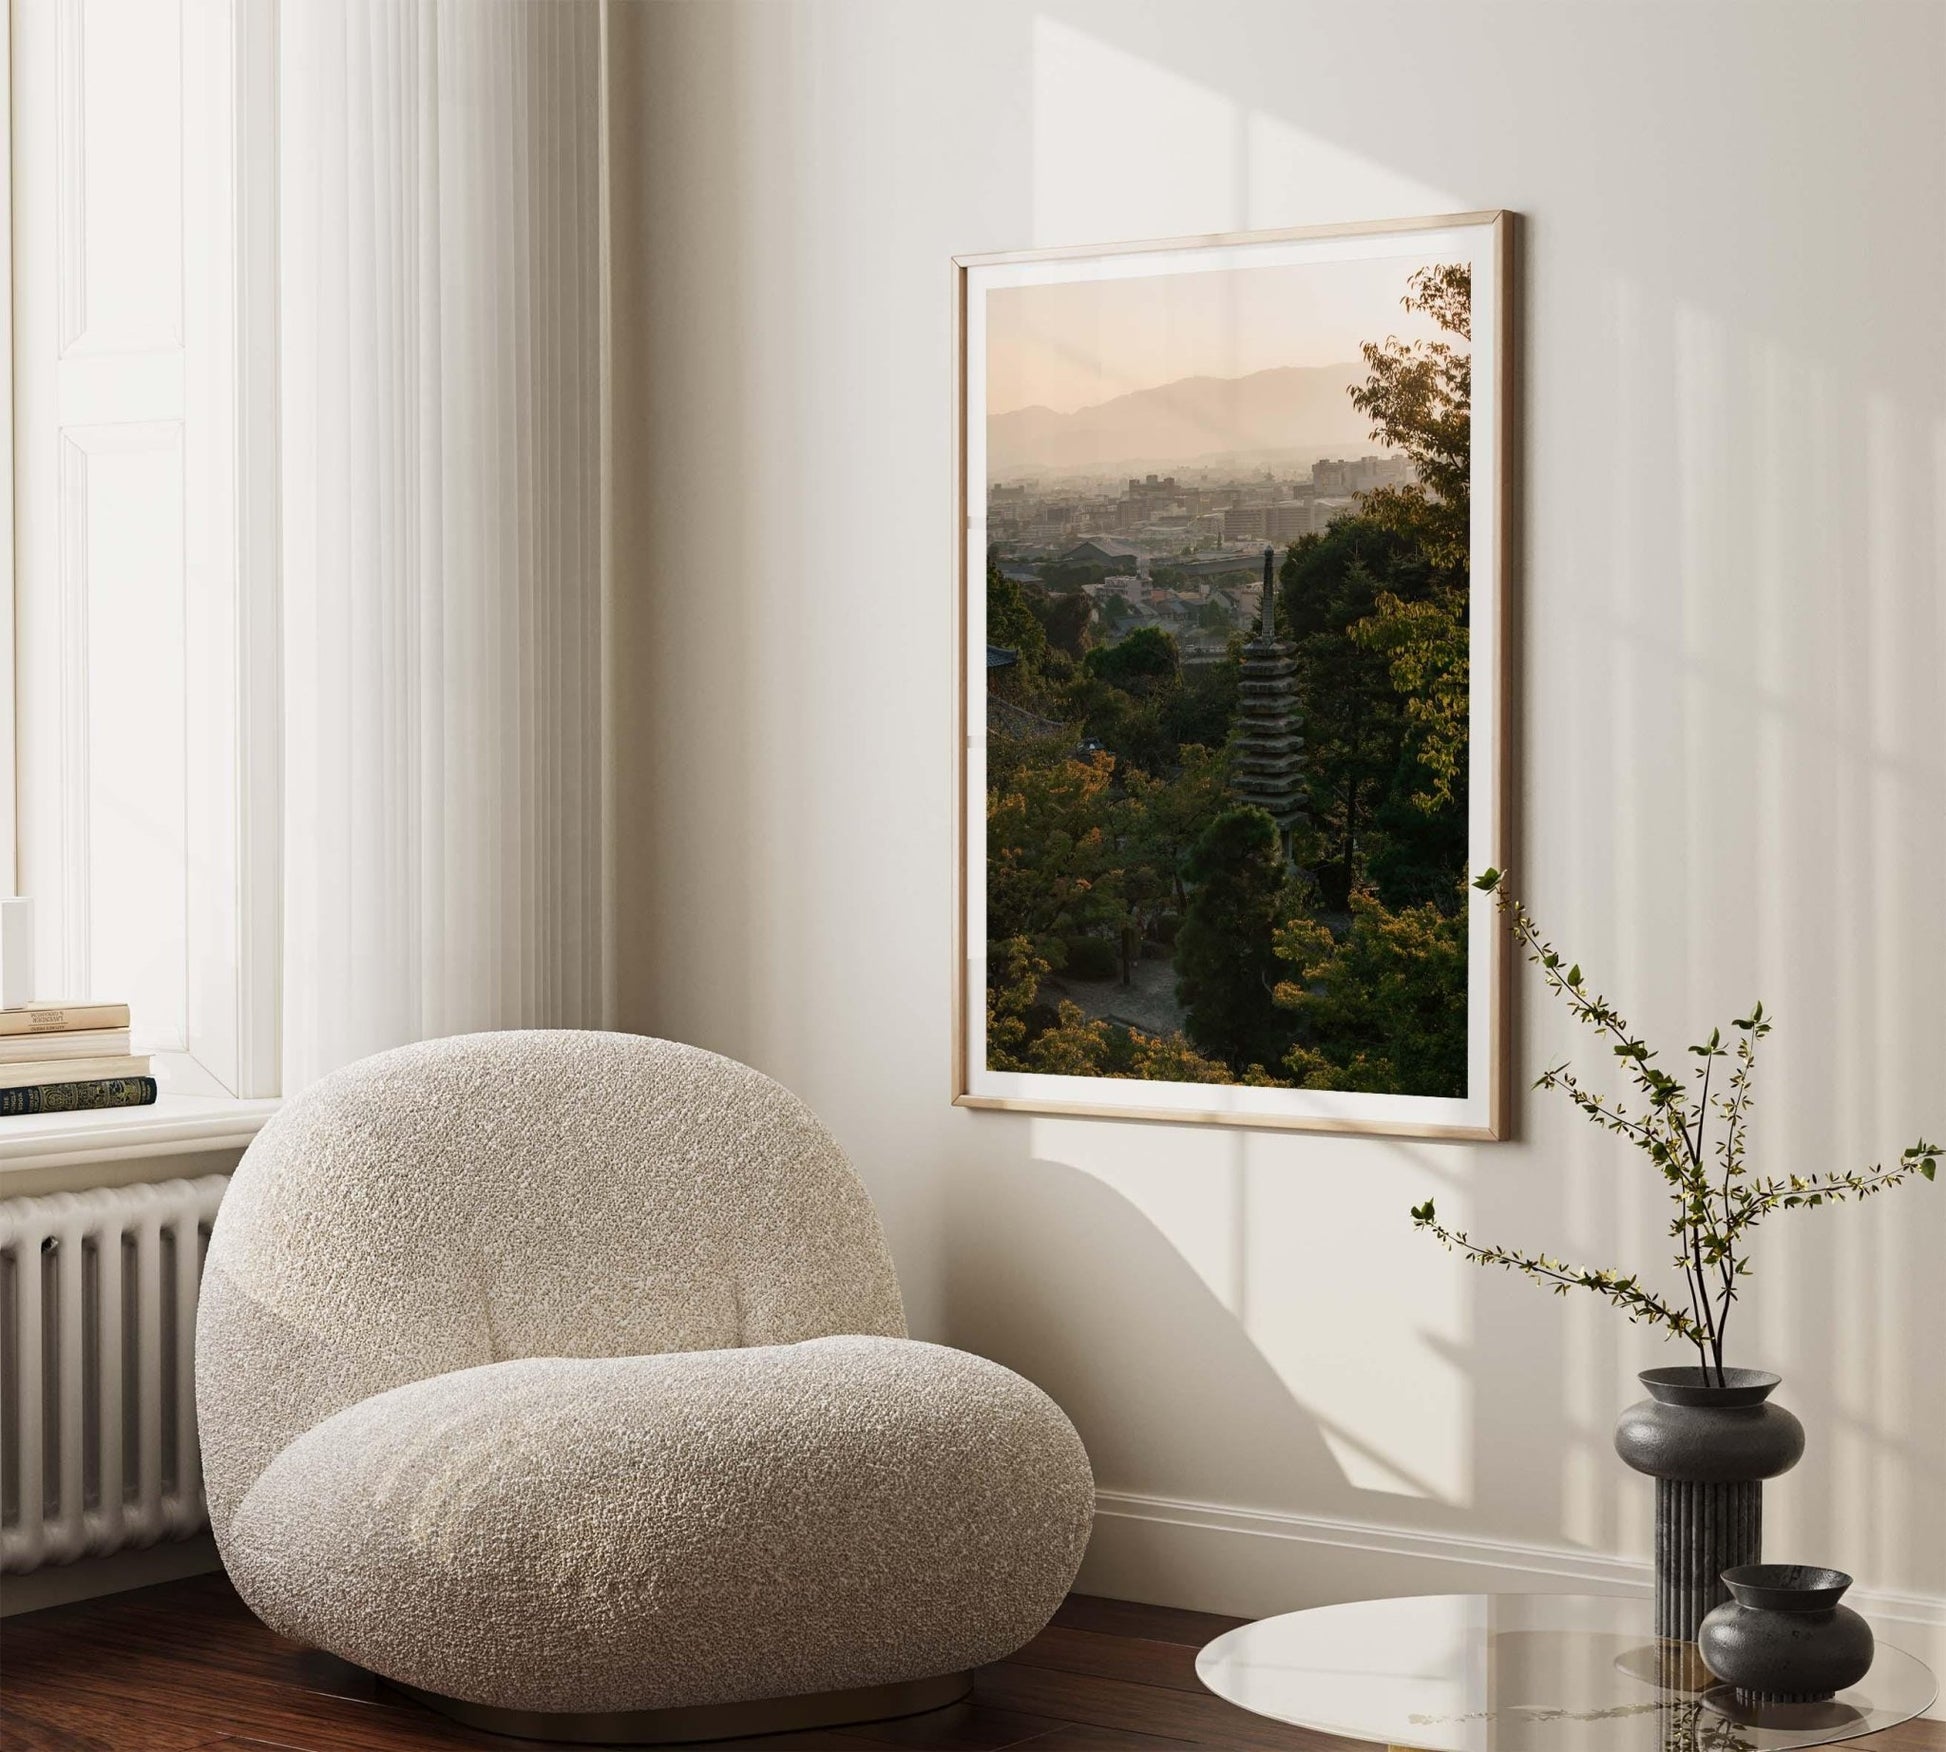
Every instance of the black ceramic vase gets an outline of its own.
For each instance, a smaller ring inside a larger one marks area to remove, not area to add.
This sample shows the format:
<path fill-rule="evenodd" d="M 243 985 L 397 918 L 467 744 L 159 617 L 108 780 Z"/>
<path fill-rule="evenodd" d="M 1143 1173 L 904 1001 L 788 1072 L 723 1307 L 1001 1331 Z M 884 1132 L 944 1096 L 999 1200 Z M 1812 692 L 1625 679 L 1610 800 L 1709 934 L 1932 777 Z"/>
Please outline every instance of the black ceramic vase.
<path fill-rule="evenodd" d="M 1712 1674 L 1735 1687 L 1739 1701 L 1747 1704 L 1821 1701 L 1862 1679 L 1872 1666 L 1875 1647 L 1872 1629 L 1858 1613 L 1839 1603 L 1852 1578 L 1838 1571 L 1801 1566 L 1756 1564 L 1728 1569 L 1723 1578 L 1733 1598 L 1706 1615 L 1697 1635 L 1699 1651 Z"/>
<path fill-rule="evenodd" d="M 1729 1598 L 1721 1572 L 1761 1560 L 1763 1480 L 1785 1472 L 1802 1456 L 1803 1427 L 1790 1412 L 1765 1402 L 1780 1378 L 1757 1370 L 1671 1367 L 1644 1371 L 1638 1377 L 1652 1397 L 1628 1408 L 1618 1421 L 1614 1444 L 1625 1463 L 1656 1480 L 1655 1559 L 1656 1581 L 1655 1633 L 1660 1637 L 1694 1642 L 1704 1615 Z"/>

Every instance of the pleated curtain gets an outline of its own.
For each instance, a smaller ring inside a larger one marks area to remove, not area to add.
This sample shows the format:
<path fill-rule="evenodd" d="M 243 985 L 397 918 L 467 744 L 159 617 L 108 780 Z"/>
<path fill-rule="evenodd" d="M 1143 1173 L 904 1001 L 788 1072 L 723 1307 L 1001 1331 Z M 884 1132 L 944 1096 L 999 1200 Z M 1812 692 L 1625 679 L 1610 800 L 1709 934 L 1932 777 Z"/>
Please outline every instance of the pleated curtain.
<path fill-rule="evenodd" d="M 284 840 L 283 1088 L 288 1094 L 335 1066 L 391 1044 L 483 1027 L 600 1025 L 604 1016 L 600 119 L 601 29 L 598 0 L 281 0 L 278 27 Z"/>

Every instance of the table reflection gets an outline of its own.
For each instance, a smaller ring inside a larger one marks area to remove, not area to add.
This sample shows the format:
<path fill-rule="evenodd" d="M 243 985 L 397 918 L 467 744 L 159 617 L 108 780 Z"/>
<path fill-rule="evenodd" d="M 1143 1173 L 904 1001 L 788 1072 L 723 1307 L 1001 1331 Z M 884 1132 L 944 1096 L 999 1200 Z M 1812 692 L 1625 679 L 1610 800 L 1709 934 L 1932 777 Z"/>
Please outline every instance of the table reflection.
<path fill-rule="evenodd" d="M 1851 1738 L 1908 1720 L 1932 1701 L 1931 1675 L 1921 1662 L 1884 1648 L 1864 1682 L 1825 1703 L 1744 1705 L 1704 1669 L 1693 1644 L 1656 1640 L 1649 1601 L 1623 1597 L 1529 1596 L 1439 1596 L 1359 1602 L 1285 1615 L 1228 1633 L 1201 1652 L 1197 1671 L 1213 1691 L 1254 1712 L 1324 1732 L 1439 1752 L 1775 1752 Z"/>

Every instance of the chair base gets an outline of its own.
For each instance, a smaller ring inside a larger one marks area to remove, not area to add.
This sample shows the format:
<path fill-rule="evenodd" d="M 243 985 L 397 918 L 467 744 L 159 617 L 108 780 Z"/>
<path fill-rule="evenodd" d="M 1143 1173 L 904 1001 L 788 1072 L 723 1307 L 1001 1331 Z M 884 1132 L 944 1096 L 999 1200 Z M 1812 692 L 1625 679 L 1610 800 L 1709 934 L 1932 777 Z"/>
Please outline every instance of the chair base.
<path fill-rule="evenodd" d="M 884 1720 L 943 1708 L 971 1694 L 972 1674 L 964 1671 L 893 1684 L 733 1703 L 597 1713 L 560 1713 L 504 1709 L 451 1698 L 380 1677 L 382 1683 L 469 1727 L 506 1736 L 583 1745 L 665 1745 L 700 1742 Z"/>

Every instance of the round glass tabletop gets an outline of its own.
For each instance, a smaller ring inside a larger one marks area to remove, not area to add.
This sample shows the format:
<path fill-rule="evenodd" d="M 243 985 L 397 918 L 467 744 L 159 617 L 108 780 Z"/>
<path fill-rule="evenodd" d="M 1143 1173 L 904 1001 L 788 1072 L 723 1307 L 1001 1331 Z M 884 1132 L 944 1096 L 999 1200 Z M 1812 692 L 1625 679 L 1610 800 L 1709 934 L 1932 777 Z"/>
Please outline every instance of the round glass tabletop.
<path fill-rule="evenodd" d="M 1642 1597 L 1532 1595 L 1425 1596 L 1364 1601 L 1298 1611 L 1241 1627 L 1209 1643 L 1197 1656 L 1198 1677 L 1216 1694 L 1257 1714 L 1330 1734 L 1434 1752 L 1766 1752 L 1842 1741 L 1902 1723 L 1928 1708 L 1937 1691 L 1930 1669 L 1909 1654 L 1881 1645 L 1867 1678 L 1825 1703 L 1745 1706 L 1703 1668 L 1694 1645 L 1655 1639 L 1652 1602 Z"/>

